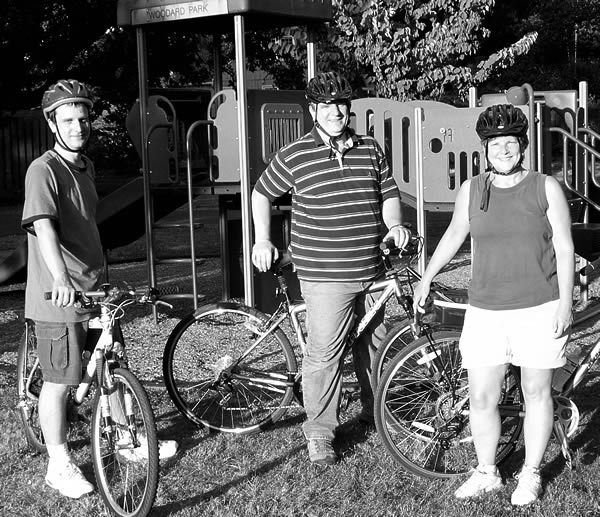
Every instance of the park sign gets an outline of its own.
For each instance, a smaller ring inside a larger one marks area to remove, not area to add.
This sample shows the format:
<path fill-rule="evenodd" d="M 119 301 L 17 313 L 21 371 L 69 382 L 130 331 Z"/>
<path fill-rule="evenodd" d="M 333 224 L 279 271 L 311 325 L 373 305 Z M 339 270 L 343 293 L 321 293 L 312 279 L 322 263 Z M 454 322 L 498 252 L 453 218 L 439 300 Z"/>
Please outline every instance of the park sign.
<path fill-rule="evenodd" d="M 172 21 L 243 14 L 289 18 L 297 18 L 299 23 L 302 19 L 307 21 L 328 20 L 332 17 L 331 0 L 192 0 L 188 1 L 176 0 L 119 0 L 117 10 L 117 21 L 119 26 L 128 25 L 137 26 Z"/>

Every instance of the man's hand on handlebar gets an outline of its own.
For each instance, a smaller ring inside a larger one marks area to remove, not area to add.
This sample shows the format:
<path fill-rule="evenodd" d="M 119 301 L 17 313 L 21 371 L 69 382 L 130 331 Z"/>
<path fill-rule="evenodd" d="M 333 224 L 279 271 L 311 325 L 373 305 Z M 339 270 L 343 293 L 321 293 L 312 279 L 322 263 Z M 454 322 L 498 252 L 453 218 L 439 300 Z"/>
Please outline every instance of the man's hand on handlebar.
<path fill-rule="evenodd" d="M 75 289 L 69 277 L 65 274 L 55 278 L 53 283 L 51 300 L 54 306 L 59 307 L 69 307 L 73 305 L 75 301 Z"/>
<path fill-rule="evenodd" d="M 260 240 L 254 244 L 252 252 L 252 261 L 254 265 L 259 271 L 264 272 L 268 271 L 272 265 L 279 257 L 279 250 L 274 246 L 270 240 Z"/>
<path fill-rule="evenodd" d="M 383 238 L 383 242 L 386 242 L 390 240 L 393 240 L 396 247 L 399 248 L 404 248 L 407 243 L 409 242 L 412 235 L 410 229 L 402 225 L 399 224 L 392 227 Z"/>

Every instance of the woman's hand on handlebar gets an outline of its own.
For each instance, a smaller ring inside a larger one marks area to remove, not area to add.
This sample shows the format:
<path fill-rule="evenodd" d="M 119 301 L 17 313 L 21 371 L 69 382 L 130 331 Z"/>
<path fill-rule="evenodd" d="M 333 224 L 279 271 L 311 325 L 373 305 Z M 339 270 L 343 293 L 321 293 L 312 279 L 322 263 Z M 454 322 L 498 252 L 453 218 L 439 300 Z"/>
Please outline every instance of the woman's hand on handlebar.
<path fill-rule="evenodd" d="M 252 254 L 252 261 L 254 265 L 259 271 L 264 272 L 268 271 L 272 265 L 279 257 L 279 250 L 272 244 L 270 240 L 262 240 L 256 242 L 253 247 Z"/>
<path fill-rule="evenodd" d="M 413 310 L 416 316 L 417 312 L 424 313 L 425 311 L 424 306 L 425 306 L 427 298 L 430 292 L 430 284 L 426 282 L 421 281 L 415 286 L 413 294 Z"/>

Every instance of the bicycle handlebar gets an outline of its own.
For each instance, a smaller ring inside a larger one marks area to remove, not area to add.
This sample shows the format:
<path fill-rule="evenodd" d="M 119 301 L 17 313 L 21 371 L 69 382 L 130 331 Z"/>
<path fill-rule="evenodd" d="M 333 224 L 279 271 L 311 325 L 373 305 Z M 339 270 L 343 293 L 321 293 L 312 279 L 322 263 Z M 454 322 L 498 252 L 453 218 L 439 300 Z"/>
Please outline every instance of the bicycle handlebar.
<path fill-rule="evenodd" d="M 75 291 L 75 302 L 80 302 L 87 306 L 92 306 L 112 301 L 119 297 L 126 296 L 139 303 L 146 303 L 155 304 L 161 302 L 160 297 L 165 296 L 179 294 L 179 288 L 175 286 L 160 289 L 147 287 L 134 289 L 130 288 L 123 288 L 106 284 L 102 284 L 101 289 L 88 291 Z M 52 292 L 44 292 L 44 300 L 52 300 Z"/>
<path fill-rule="evenodd" d="M 420 236 L 412 235 L 407 243 L 401 248 L 397 247 L 392 239 L 381 243 L 379 247 L 382 252 L 384 256 L 391 255 L 399 255 L 406 256 L 418 254 L 420 250 L 421 240 Z"/>

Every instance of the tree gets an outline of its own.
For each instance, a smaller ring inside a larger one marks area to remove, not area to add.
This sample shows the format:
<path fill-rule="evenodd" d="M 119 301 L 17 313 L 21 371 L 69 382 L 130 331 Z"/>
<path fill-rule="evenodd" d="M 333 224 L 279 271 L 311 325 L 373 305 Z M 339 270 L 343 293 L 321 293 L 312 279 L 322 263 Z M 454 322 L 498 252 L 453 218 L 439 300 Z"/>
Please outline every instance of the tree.
<path fill-rule="evenodd" d="M 484 24 L 494 5 L 494 0 L 428 0 L 417 2 L 413 0 L 333 0 L 335 18 L 328 31 L 320 33 L 320 38 L 327 41 L 325 52 L 321 56 L 321 67 L 355 71 L 354 78 L 363 77 L 367 87 L 374 89 L 377 95 L 400 100 L 416 99 L 437 99 L 454 95 L 465 97 L 469 86 L 483 83 L 499 71 L 513 64 L 519 55 L 527 54 L 538 36 L 534 31 L 525 34 L 516 41 L 485 56 L 478 55 L 482 42 L 491 34 Z M 283 55 L 301 57 L 297 50 L 301 45 L 285 45 L 274 43 L 271 48 Z M 306 38 L 302 29 L 287 30 L 287 36 L 296 39 Z"/>
<path fill-rule="evenodd" d="M 502 9 L 496 10 L 489 21 L 489 27 L 494 35 L 501 34 L 504 39 L 514 38 L 516 34 L 539 29 L 539 38 L 533 49 L 510 69 L 503 72 L 494 84 L 528 82 L 537 90 L 551 90 L 576 89 L 579 81 L 588 81 L 590 92 L 597 94 L 600 89 L 600 77 L 598 69 L 600 65 L 600 3 L 596 0 L 530 0 L 526 2 L 519 0 L 503 0 Z"/>

